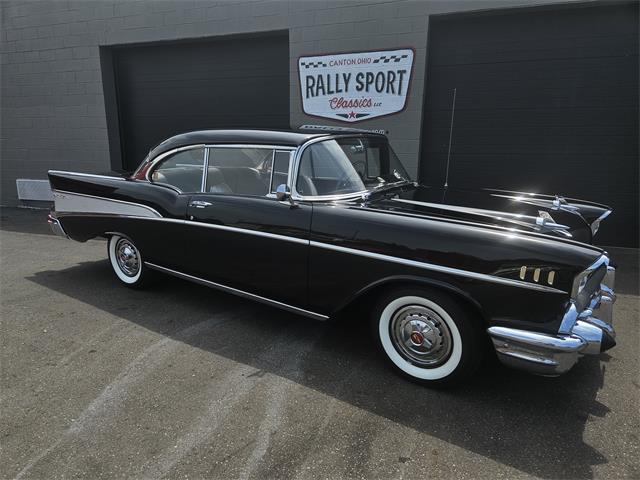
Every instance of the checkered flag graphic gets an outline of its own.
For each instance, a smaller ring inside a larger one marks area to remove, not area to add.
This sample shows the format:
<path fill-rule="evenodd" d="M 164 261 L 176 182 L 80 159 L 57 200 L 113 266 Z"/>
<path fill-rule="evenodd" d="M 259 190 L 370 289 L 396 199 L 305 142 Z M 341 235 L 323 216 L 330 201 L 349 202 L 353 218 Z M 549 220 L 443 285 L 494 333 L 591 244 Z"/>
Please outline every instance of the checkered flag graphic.
<path fill-rule="evenodd" d="M 404 54 L 400 56 L 396 55 L 386 56 L 381 56 L 380 58 L 373 60 L 373 63 L 389 63 L 393 61 L 393 62 L 397 63 L 403 60 L 404 59 L 408 58 L 409 54 Z"/>
<path fill-rule="evenodd" d="M 327 64 L 321 61 L 316 61 L 318 62 L 301 62 L 301 65 L 306 68 L 312 68 L 327 67 Z"/>

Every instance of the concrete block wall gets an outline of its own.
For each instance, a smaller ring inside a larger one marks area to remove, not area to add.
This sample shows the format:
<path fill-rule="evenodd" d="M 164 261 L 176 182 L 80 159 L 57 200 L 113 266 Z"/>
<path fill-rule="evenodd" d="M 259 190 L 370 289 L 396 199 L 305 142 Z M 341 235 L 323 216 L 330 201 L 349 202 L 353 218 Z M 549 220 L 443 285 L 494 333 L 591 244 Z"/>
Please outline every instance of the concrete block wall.
<path fill-rule="evenodd" d="M 336 123 L 303 115 L 298 82 L 297 59 L 301 55 L 347 51 L 412 47 L 416 52 L 412 82 L 407 108 L 402 113 L 353 125 L 364 128 L 383 128 L 388 131 L 393 145 L 410 171 L 415 174 L 417 169 L 427 47 L 428 19 L 430 15 L 483 9 L 533 5 L 529 0 L 444 0 L 440 1 L 338 0 L 260 0 L 256 1 L 174 0 L 93 0 L 0 1 L 1 17 L 0 49 L 1 97 L 0 203 L 17 204 L 16 178 L 44 179 L 49 168 L 103 173 L 110 169 L 108 141 L 99 52 L 99 46 L 198 38 L 288 29 L 290 38 L 291 125 Z M 551 0 L 541 0 L 534 3 L 555 3 Z"/>

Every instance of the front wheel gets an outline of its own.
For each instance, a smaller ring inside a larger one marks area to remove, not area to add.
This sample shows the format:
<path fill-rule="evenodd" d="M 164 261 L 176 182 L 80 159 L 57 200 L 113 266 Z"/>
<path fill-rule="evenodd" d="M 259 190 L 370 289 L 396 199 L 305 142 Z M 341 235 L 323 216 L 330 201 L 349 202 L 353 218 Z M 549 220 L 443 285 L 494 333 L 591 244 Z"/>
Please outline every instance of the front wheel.
<path fill-rule="evenodd" d="M 374 335 L 380 348 L 396 371 L 412 380 L 429 386 L 440 387 L 451 386 L 470 376 L 481 362 L 484 346 L 480 322 L 466 306 L 461 304 L 448 295 L 438 290 L 423 288 L 405 288 L 394 290 L 383 296 L 374 310 L 373 323 Z"/>
<path fill-rule="evenodd" d="M 151 273 L 144 265 L 140 251 L 131 239 L 120 235 L 112 235 L 108 240 L 108 255 L 111 265 L 116 276 L 124 285 L 133 288 L 140 288 L 147 284 Z"/>

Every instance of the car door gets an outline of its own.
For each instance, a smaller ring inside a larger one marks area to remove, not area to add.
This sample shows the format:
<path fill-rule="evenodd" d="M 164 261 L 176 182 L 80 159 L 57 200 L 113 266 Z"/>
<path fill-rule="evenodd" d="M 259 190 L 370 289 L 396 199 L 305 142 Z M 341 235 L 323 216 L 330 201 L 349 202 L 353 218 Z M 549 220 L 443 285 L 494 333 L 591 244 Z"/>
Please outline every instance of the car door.
<path fill-rule="evenodd" d="M 293 149 L 256 146 L 214 146 L 208 148 L 206 156 L 206 176 L 202 193 L 192 195 L 188 204 L 186 224 L 188 243 L 183 246 L 189 253 L 189 270 L 192 275 L 230 287 L 303 309 L 307 303 L 307 261 L 309 245 L 308 241 L 312 209 L 308 204 L 292 204 L 287 201 L 277 201 L 274 192 L 280 183 L 290 184 L 289 175 Z"/>
<path fill-rule="evenodd" d="M 186 217 L 187 207 L 190 196 L 201 191 L 206 151 L 204 145 L 190 145 L 170 151 L 159 157 L 149 176 L 149 182 L 126 182 L 130 189 L 135 189 L 137 199 L 152 207 L 160 213 L 162 218 L 142 222 L 124 218 L 130 225 L 124 226 L 122 232 L 132 237 L 138 244 L 144 253 L 144 260 L 170 269 L 181 270 L 187 259 L 185 252 L 180 246 L 184 240 L 184 228 L 183 223 Z M 120 198 L 125 199 L 121 193 Z"/>

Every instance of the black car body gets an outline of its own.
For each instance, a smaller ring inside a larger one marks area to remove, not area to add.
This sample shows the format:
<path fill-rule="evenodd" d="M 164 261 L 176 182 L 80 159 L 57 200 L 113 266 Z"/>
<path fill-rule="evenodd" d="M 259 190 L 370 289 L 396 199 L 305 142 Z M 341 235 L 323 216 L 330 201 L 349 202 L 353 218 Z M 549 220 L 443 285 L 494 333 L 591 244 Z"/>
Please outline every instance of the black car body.
<path fill-rule="evenodd" d="M 506 364 L 545 375 L 557 375 L 569 369 L 581 355 L 601 352 L 615 344 L 611 319 L 615 270 L 605 252 L 591 244 L 600 223 L 611 211 L 608 207 L 590 202 L 545 195 L 493 190 L 473 192 L 417 185 L 411 181 L 383 135 L 351 132 L 297 132 L 246 130 L 209 130 L 177 135 L 156 146 L 132 176 L 110 176 L 54 171 L 48 172 L 56 204 L 49 220 L 56 233 L 81 242 L 96 237 L 109 237 L 111 262 L 120 281 L 135 287 L 154 269 L 318 319 L 330 319 L 357 301 L 372 306 L 374 331 L 381 347 L 396 368 L 409 377 L 436 385 L 450 383 L 470 373 L 479 357 L 480 346 L 488 334 L 500 359 Z"/>

